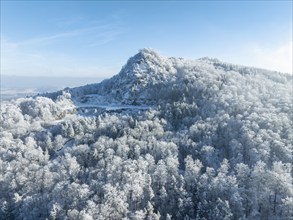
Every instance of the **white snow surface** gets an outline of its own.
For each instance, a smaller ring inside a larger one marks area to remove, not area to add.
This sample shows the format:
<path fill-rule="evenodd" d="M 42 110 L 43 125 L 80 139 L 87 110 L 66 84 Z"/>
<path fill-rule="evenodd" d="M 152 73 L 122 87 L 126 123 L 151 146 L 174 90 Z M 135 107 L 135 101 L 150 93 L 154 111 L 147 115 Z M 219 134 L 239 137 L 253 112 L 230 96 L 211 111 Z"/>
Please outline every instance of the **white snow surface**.
<path fill-rule="evenodd" d="M 59 91 L 28 98 L 21 98 L 10 101 L 1 102 L 0 121 L 0 219 L 208 219 L 293 219 L 293 178 L 292 167 L 293 155 L 292 76 L 272 71 L 224 63 L 216 59 L 204 58 L 192 61 L 179 58 L 169 58 L 161 56 L 152 50 L 144 49 L 130 59 L 117 75 L 103 82 Z"/>

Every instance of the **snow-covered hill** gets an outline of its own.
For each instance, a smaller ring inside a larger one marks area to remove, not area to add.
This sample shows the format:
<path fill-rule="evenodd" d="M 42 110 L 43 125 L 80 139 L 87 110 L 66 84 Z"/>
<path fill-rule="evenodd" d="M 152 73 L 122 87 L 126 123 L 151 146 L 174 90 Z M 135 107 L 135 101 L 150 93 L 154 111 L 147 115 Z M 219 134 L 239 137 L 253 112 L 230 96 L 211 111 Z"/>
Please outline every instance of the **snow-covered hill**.
<path fill-rule="evenodd" d="M 293 79 L 291 75 L 260 69 L 224 63 L 216 59 L 204 58 L 196 60 L 187 60 L 180 58 L 165 58 L 152 50 L 144 49 L 130 59 L 117 75 L 103 82 L 60 91 L 30 98 L 24 98 L 1 103 L 0 150 L 0 219 L 200 219 L 293 219 L 293 178 L 292 163 L 293 159 L 292 92 Z"/>
<path fill-rule="evenodd" d="M 55 99 L 63 92 L 69 92 L 75 101 L 88 104 L 95 103 L 111 104 L 116 103 L 139 105 L 140 104 L 157 104 L 163 102 L 172 97 L 173 86 L 182 83 L 187 84 L 189 79 L 181 80 L 184 78 L 206 77 L 207 79 L 216 78 L 216 83 L 224 83 L 225 79 L 236 74 L 243 77 L 250 78 L 254 77 L 258 79 L 262 78 L 262 80 L 283 83 L 293 79 L 289 74 L 284 74 L 273 71 L 242 66 L 225 63 L 218 60 L 205 57 L 197 60 L 184 60 L 183 58 L 163 57 L 153 50 L 147 49 L 142 49 L 139 53 L 129 59 L 126 64 L 117 75 L 100 83 L 92 84 L 75 88 L 70 88 L 57 92 L 44 95 Z"/>

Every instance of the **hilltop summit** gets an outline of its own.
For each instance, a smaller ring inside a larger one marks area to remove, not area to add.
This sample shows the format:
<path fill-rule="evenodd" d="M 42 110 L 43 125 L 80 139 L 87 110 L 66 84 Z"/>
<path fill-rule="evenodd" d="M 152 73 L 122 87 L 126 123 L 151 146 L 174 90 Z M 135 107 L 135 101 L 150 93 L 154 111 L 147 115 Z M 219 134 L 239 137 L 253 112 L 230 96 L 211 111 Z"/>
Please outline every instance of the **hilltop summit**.
<path fill-rule="evenodd" d="M 101 83 L 102 92 L 117 96 L 118 99 L 124 99 L 124 101 L 136 99 L 141 99 L 146 98 L 149 94 L 149 89 L 158 84 L 163 84 L 175 78 L 176 69 L 172 68 L 172 63 L 170 59 L 161 56 L 153 50 L 147 49 L 142 49 L 139 53 L 130 58 L 118 74 L 110 79 L 105 81 Z"/>
<path fill-rule="evenodd" d="M 211 78 L 216 80 L 214 84 L 224 84 L 230 77 L 247 75 L 251 76 L 264 77 L 264 80 L 268 80 L 281 81 L 285 79 L 290 79 L 289 75 L 284 75 L 280 76 L 280 73 L 272 71 L 226 63 L 214 58 L 210 58 L 206 57 L 195 60 L 187 60 L 182 58 L 166 57 L 162 56 L 152 49 L 142 49 L 135 55 L 128 59 L 127 63 L 124 65 L 119 73 L 111 78 L 103 81 L 101 83 L 88 85 L 76 88 L 66 89 L 66 92 L 69 92 L 73 98 L 85 100 L 84 96 L 93 94 L 103 96 L 110 100 L 128 104 L 134 103 L 139 104 L 154 104 L 167 101 L 163 99 L 170 99 L 170 94 L 174 94 L 174 84 L 181 86 L 185 84 L 189 84 L 195 80 L 209 81 Z M 56 100 L 58 95 L 62 95 L 62 91 L 45 95 Z M 171 88 L 171 91 L 166 88 Z M 177 84 L 184 83 L 181 85 Z"/>

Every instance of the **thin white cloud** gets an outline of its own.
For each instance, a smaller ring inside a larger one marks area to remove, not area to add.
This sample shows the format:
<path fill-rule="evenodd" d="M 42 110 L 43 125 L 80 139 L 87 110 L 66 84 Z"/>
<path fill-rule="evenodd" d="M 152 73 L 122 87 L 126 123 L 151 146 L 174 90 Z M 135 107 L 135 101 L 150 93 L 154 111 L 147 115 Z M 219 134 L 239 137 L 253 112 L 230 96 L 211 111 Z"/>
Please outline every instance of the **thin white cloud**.
<path fill-rule="evenodd" d="M 65 17 L 53 18 L 51 19 L 52 23 L 54 23 L 56 26 L 61 27 L 65 27 L 78 24 L 82 22 L 84 22 L 84 17 L 80 15 L 75 15 L 77 16 L 69 16 Z"/>
<path fill-rule="evenodd" d="M 40 76 L 40 75 L 47 76 L 94 76 L 105 77 L 113 74 L 114 70 L 108 67 L 104 67 L 98 64 L 83 63 L 83 61 L 73 55 L 68 54 L 64 51 L 56 51 L 50 52 L 46 50 L 40 49 L 35 49 L 38 47 L 34 44 L 26 44 L 11 42 L 7 40 L 2 38 L 1 41 L 1 74 L 7 75 Z"/>
<path fill-rule="evenodd" d="M 81 37 L 85 35 L 89 36 L 93 36 L 92 39 L 93 42 L 84 42 L 90 44 L 97 43 L 98 40 L 100 43 L 99 45 L 109 42 L 109 39 L 114 40 L 114 36 L 116 37 L 124 32 L 123 28 L 110 24 L 103 24 L 105 25 L 87 27 L 83 28 L 74 29 L 69 31 L 53 34 L 51 35 L 34 38 L 29 39 L 21 41 L 14 43 L 20 46 L 38 46 L 44 44 L 48 44 L 53 43 L 59 40 L 66 40 L 70 38 L 79 37 Z M 112 34 L 115 33 L 115 35 Z"/>
<path fill-rule="evenodd" d="M 97 64 L 84 63 L 76 58 L 64 53 L 56 52 L 32 51 L 28 51 L 23 49 L 15 48 L 12 43 L 5 46 L 6 47 L 2 49 L 5 50 L 5 55 L 1 57 L 1 74 L 7 75 L 30 76 L 70 76 L 77 77 L 75 76 L 96 77 L 107 77 L 115 73 L 115 69 L 110 67 L 104 66 Z"/>
<path fill-rule="evenodd" d="M 93 50 L 89 47 L 98 47 L 114 40 L 125 31 L 121 25 L 115 22 L 101 23 L 100 24 L 91 22 L 88 26 L 72 29 L 68 31 L 60 32 L 45 36 L 37 37 L 20 41 L 12 41 L 1 34 L 1 73 L 9 75 L 57 75 L 75 75 L 92 76 L 100 74 L 101 75 L 109 74 L 111 71 L 95 64 L 84 63 L 73 54 L 59 49 L 58 45 L 64 45 L 68 44 L 69 48 L 72 48 L 72 45 L 78 45 L 78 48 L 85 47 L 89 52 Z"/>
<path fill-rule="evenodd" d="M 271 70 L 286 73 L 292 74 L 292 40 L 287 42 L 278 44 L 278 45 L 265 45 L 261 43 L 253 43 L 239 44 L 227 49 L 226 51 L 221 51 L 216 54 L 215 57 L 219 58 L 224 61 L 237 64 L 249 66 Z"/>
<path fill-rule="evenodd" d="M 121 31 L 117 30 L 110 30 L 112 31 L 101 32 L 103 33 L 98 33 L 95 37 L 96 40 L 94 41 L 90 44 L 88 46 L 92 47 L 96 47 L 110 42 L 112 41 L 121 34 Z"/>
<path fill-rule="evenodd" d="M 254 47 L 253 54 L 253 65 L 268 69 L 276 70 L 281 72 L 290 73 L 292 74 L 292 41 L 291 41 L 274 48 L 266 48 L 262 46 L 258 45 Z"/>

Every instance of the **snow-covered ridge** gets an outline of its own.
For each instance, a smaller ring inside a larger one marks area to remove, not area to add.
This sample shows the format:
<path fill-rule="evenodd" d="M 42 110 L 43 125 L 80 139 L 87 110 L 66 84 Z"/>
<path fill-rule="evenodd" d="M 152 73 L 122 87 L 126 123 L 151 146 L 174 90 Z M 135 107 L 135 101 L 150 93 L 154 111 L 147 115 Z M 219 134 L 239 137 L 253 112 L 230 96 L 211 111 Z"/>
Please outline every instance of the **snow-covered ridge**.
<path fill-rule="evenodd" d="M 177 81 L 178 82 L 188 75 L 181 74 L 187 70 L 192 75 L 196 77 L 203 73 L 208 77 L 212 74 L 225 79 L 225 75 L 233 74 L 248 75 L 251 77 L 263 77 L 267 80 L 272 80 L 276 82 L 283 82 L 291 79 L 290 75 L 283 74 L 273 71 L 231 64 L 223 62 L 219 60 L 206 57 L 195 60 L 186 60 L 182 58 L 166 57 L 162 56 L 155 51 L 150 49 L 142 49 L 139 53 L 130 58 L 118 74 L 99 83 L 73 88 L 69 88 L 62 91 L 42 95 L 55 99 L 64 92 L 69 92 L 74 100 L 87 100 L 86 96 L 93 95 L 97 95 L 102 96 L 110 102 L 117 102 L 127 104 L 154 104 L 163 101 L 160 97 L 155 98 L 157 94 L 153 94 L 161 87 L 169 87 Z"/>

